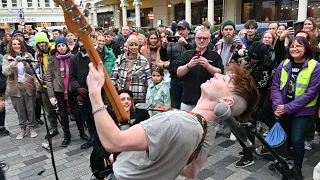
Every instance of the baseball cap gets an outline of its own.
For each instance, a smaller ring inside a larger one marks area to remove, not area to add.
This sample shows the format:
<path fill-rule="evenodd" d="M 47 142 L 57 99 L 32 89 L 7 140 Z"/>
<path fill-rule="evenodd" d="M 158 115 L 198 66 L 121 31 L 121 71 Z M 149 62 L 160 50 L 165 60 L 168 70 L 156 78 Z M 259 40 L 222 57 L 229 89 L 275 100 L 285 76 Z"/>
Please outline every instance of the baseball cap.
<path fill-rule="evenodd" d="M 182 27 L 180 28 L 186 29 L 190 29 L 190 27 L 189 23 L 185 20 L 180 20 L 182 21 L 179 21 L 176 27 L 177 28 Z"/>

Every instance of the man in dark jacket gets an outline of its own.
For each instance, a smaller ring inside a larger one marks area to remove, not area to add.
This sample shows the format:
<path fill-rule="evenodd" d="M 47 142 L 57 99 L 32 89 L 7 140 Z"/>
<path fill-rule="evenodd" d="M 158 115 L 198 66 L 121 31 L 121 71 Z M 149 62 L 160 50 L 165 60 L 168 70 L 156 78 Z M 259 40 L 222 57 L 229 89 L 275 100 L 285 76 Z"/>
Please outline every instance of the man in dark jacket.
<path fill-rule="evenodd" d="M 80 50 L 76 55 L 71 58 L 70 71 L 69 76 L 70 74 L 70 82 L 72 90 L 77 92 L 78 94 L 77 98 L 81 116 L 86 122 L 88 126 L 88 130 L 91 138 L 85 143 L 86 144 L 81 145 L 81 149 L 86 149 L 92 146 L 91 140 L 93 136 L 96 131 L 93 119 L 91 105 L 89 100 L 88 91 L 86 80 L 89 70 L 88 64 L 91 62 L 81 40 L 78 41 L 80 49 Z"/>
<path fill-rule="evenodd" d="M 105 38 L 106 42 L 105 42 L 107 47 L 112 49 L 114 54 L 116 58 L 121 54 L 121 50 L 120 45 L 116 44 L 114 40 L 113 41 L 114 37 L 114 33 L 112 31 L 108 31 L 104 33 Z"/>
<path fill-rule="evenodd" d="M 131 34 L 130 27 L 128 26 L 123 26 L 122 29 L 121 33 L 123 33 L 116 39 L 114 39 L 115 43 L 119 45 L 121 48 L 122 51 L 124 44 L 130 35 Z"/>
<path fill-rule="evenodd" d="M 196 50 L 192 50 L 184 52 L 179 59 L 174 62 L 177 69 L 177 75 L 182 78 L 183 85 L 182 98 L 180 109 L 190 111 L 194 108 L 201 94 L 200 85 L 213 77 L 215 73 L 222 73 L 224 67 L 220 55 L 216 52 L 207 49 L 210 42 L 210 32 L 207 28 L 203 27 L 197 31 L 195 38 L 196 46 Z"/>
<path fill-rule="evenodd" d="M 270 92 L 272 72 L 274 68 L 274 64 L 269 55 L 268 57 L 268 51 L 267 46 L 262 43 L 258 42 L 254 42 L 249 49 L 245 57 L 240 57 L 238 53 L 236 53 L 232 56 L 231 61 L 240 63 L 241 65 L 249 71 L 254 80 L 259 92 L 260 97 L 257 108 L 253 114 L 252 119 L 248 121 L 255 125 L 257 121 L 261 121 L 265 123 L 269 126 L 272 126 L 272 121 L 268 120 L 264 120 L 263 117 L 269 118 L 273 116 L 273 112 L 271 107 L 270 96 Z M 243 142 L 240 141 L 238 137 L 237 138 L 244 151 L 238 153 L 243 157 L 235 163 L 235 167 L 246 167 L 254 164 L 253 156 L 251 151 L 245 146 Z M 249 132 L 248 136 L 250 141 L 253 143 L 255 142 L 255 136 Z"/>
<path fill-rule="evenodd" d="M 15 30 L 12 35 L 12 37 L 16 37 L 20 38 L 21 41 L 24 42 L 24 46 L 26 47 L 28 53 L 30 53 L 33 57 L 35 56 L 35 52 L 34 48 L 26 44 L 25 39 L 24 41 L 24 37 L 22 31 L 16 30 Z"/>
<path fill-rule="evenodd" d="M 249 20 L 245 23 L 244 28 L 247 29 L 247 35 L 246 33 L 245 37 L 241 38 L 242 43 L 245 45 L 246 49 L 249 49 L 252 43 L 256 41 L 260 41 L 261 37 L 257 34 L 257 31 L 258 25 L 256 21 L 252 19 Z"/>
<path fill-rule="evenodd" d="M 169 42 L 168 43 L 167 38 L 162 38 L 162 46 L 160 49 L 160 56 L 162 61 L 171 61 L 163 66 L 169 70 L 171 80 L 170 84 L 173 101 L 174 104 L 176 108 L 180 109 L 181 100 L 182 92 L 182 83 L 181 79 L 177 76 L 176 72 L 177 68 L 175 61 L 180 58 L 181 54 L 186 51 L 195 49 L 195 44 L 194 39 L 190 33 L 190 27 L 188 22 L 184 20 L 178 23 L 176 28 L 178 33 L 179 33 L 179 38 L 178 42 Z"/>

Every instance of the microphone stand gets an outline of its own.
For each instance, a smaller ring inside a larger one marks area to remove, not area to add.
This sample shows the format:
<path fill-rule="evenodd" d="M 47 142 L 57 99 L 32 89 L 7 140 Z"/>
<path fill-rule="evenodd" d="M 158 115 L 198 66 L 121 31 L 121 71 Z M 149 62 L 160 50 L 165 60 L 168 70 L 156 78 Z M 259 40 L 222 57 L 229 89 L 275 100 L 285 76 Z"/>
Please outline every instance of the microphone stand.
<path fill-rule="evenodd" d="M 298 180 L 302 180 L 298 175 L 298 173 L 294 166 L 286 161 L 274 151 L 274 150 L 264 139 L 257 131 L 256 127 L 251 123 L 241 123 L 242 126 L 246 128 L 249 132 L 253 133 L 255 136 L 270 153 L 275 160 L 273 165 L 276 170 L 282 175 L 282 180 L 291 180 L 293 179 Z M 247 149 L 249 149 L 259 156 L 260 156 L 256 151 L 250 148 Z"/>
<path fill-rule="evenodd" d="M 42 107 L 43 113 L 45 125 L 47 133 L 47 138 L 50 149 L 51 158 L 52 162 L 53 170 L 54 170 L 55 178 L 57 180 L 59 180 L 57 173 L 54 157 L 52 145 L 52 138 L 49 130 L 48 123 L 46 118 L 46 114 L 43 105 Z M 44 84 L 41 81 L 37 75 L 31 61 L 27 61 L 26 59 L 26 61 L 30 66 L 36 78 L 40 85 L 40 87 L 43 87 Z M 61 120 L 57 111 L 54 112 L 57 114 L 57 118 L 61 125 Z M 44 93 L 46 97 L 49 101 L 50 103 L 50 101 L 49 97 L 47 93 Z M 56 109 L 52 106 L 54 105 L 51 105 L 53 109 Z"/>

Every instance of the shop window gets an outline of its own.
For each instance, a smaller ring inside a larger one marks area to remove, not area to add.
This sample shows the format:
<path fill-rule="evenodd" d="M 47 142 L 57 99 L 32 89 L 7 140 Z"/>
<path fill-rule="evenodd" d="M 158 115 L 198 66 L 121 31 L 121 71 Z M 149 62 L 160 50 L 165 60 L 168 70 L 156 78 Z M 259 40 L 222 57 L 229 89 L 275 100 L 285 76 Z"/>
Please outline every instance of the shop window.
<path fill-rule="evenodd" d="M 33 2 L 32 1 L 34 0 L 27 0 L 27 6 L 29 7 L 33 7 Z"/>
<path fill-rule="evenodd" d="M 308 7 L 307 16 L 310 17 L 314 17 L 319 24 L 320 22 L 320 2 L 310 2 L 309 0 Z"/>
<path fill-rule="evenodd" d="M 50 0 L 44 0 L 45 4 L 43 5 L 46 7 L 50 7 Z"/>
<path fill-rule="evenodd" d="M 263 1 L 262 4 L 262 10 L 261 17 L 261 21 L 267 21 L 265 22 L 272 21 L 276 21 L 277 19 L 277 14 L 276 10 L 275 1 Z"/>
<path fill-rule="evenodd" d="M 7 0 L 2 0 L 2 6 L 3 8 L 7 8 Z"/>
<path fill-rule="evenodd" d="M 12 6 L 13 8 L 17 8 L 18 7 L 17 0 L 12 0 Z"/>
<path fill-rule="evenodd" d="M 281 1 L 281 7 L 280 16 L 280 20 L 296 20 L 298 15 L 298 3 L 300 2 L 293 0 L 285 0 Z"/>

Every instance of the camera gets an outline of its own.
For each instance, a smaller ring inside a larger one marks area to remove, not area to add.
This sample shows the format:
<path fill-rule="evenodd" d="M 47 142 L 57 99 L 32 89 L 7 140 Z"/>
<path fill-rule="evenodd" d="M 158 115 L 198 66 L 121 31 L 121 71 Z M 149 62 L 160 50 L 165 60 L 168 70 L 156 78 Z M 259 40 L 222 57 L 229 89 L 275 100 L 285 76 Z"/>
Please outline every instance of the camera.
<path fill-rule="evenodd" d="M 248 53 L 248 50 L 244 50 L 244 56 L 240 56 L 238 53 L 238 51 L 235 52 L 232 56 L 229 63 L 241 63 L 242 60 L 244 60 L 248 62 L 250 62 L 251 58 Z"/>

